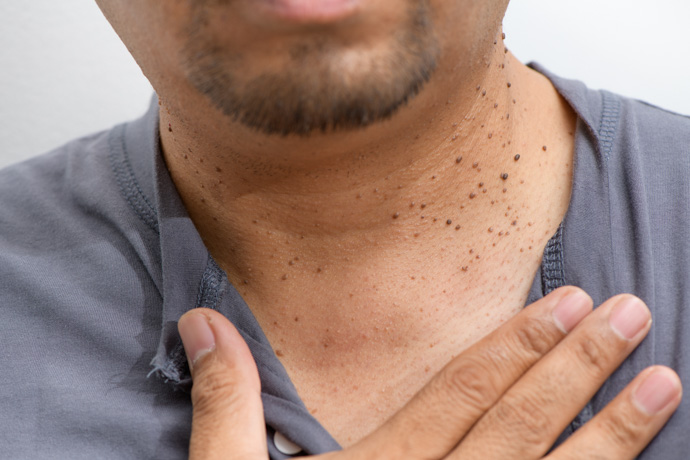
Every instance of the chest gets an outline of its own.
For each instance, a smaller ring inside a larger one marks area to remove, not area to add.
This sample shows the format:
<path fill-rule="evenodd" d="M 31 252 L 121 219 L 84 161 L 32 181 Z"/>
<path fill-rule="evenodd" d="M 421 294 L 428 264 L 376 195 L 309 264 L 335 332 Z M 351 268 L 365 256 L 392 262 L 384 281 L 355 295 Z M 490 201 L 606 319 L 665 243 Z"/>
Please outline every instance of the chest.
<path fill-rule="evenodd" d="M 468 284 L 462 284 L 449 274 L 427 270 L 423 278 L 416 279 L 419 289 L 409 288 L 409 283 L 401 283 L 394 289 L 389 289 L 393 281 L 367 277 L 368 284 L 356 289 L 347 282 L 327 293 L 319 290 L 302 298 L 301 304 L 311 307 L 294 309 L 294 317 L 270 323 L 266 333 L 304 403 L 315 418 L 344 446 L 354 443 L 381 425 L 399 409 L 449 361 L 475 342 L 504 323 L 523 307 L 538 264 L 524 264 L 520 273 L 512 264 L 491 271 L 493 276 L 489 279 L 488 270 Z"/>

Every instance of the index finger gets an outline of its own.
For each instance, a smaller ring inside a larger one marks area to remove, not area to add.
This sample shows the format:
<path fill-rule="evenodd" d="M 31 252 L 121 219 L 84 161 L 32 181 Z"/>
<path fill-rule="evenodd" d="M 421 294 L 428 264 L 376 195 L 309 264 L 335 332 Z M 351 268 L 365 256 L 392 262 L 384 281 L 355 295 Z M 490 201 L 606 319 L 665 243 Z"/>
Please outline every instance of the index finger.
<path fill-rule="evenodd" d="M 385 445 L 392 458 L 439 458 L 450 452 L 479 418 L 535 363 L 547 353 L 592 310 L 592 300 L 583 290 L 573 287 L 562 287 L 526 308 L 502 326 L 466 350 L 448 364 L 409 402 L 384 425 L 356 446 L 367 451 L 380 451 L 380 447 Z"/>

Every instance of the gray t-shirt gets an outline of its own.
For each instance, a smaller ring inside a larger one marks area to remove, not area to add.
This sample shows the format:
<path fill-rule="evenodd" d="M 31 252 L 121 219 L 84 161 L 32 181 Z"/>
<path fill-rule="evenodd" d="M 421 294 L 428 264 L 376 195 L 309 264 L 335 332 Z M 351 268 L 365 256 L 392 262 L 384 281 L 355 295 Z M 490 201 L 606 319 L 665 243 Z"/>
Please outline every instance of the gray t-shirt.
<path fill-rule="evenodd" d="M 207 252 L 178 195 L 160 155 L 156 102 L 142 119 L 73 142 L 50 153 L 0 172 L 0 304 L 2 309 L 0 395 L 4 417 L 0 420 L 0 458 L 56 458 L 186 458 L 191 423 L 190 375 L 175 324 L 187 309 L 201 306 L 217 309 L 232 320 L 252 349 L 261 377 L 270 453 L 273 459 L 289 458 L 274 445 L 275 432 L 282 433 L 310 455 L 340 448 L 337 443 L 306 409 L 248 307 Z M 579 285 L 592 296 L 597 305 L 616 293 L 633 292 L 648 303 L 655 321 L 647 338 L 606 383 L 563 435 L 567 436 L 611 400 L 641 369 L 656 363 L 673 367 L 687 385 L 690 378 L 690 318 L 685 302 L 690 300 L 690 284 L 684 276 L 690 271 L 690 245 L 684 240 L 690 226 L 690 119 L 603 91 L 590 91 L 580 83 L 558 78 L 544 72 L 578 114 L 573 190 L 570 207 L 556 235 L 549 242 L 527 303 L 564 284 Z M 684 401 L 667 426 L 641 457 L 649 459 L 685 458 L 690 450 L 690 403 Z"/>

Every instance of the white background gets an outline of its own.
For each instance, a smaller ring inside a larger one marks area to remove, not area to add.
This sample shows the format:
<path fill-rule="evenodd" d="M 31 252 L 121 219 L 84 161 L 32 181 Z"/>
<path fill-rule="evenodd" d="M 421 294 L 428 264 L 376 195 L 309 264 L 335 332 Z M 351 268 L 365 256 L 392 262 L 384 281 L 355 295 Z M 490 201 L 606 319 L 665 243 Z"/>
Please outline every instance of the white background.
<path fill-rule="evenodd" d="M 140 115 L 147 107 L 152 89 L 92 0 L 0 0 L 0 167 L 46 151 L 75 137 L 110 127 L 114 124 Z M 584 81 L 590 87 L 607 89 L 644 100 L 681 113 L 690 114 L 690 48 L 685 30 L 690 14 L 690 2 L 685 0 L 513 0 L 504 21 L 508 47 L 523 62 L 536 60 L 556 74 Z"/>

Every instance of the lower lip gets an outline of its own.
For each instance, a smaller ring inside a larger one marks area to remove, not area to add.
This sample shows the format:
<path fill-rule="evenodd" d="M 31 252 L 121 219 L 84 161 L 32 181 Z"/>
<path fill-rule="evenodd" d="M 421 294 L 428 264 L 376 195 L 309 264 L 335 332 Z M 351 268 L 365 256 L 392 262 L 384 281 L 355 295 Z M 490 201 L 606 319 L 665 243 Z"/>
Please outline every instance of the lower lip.
<path fill-rule="evenodd" d="M 341 20 L 353 14 L 357 8 L 359 0 L 263 0 L 261 3 L 264 10 L 271 14 L 279 17 L 284 20 L 305 23 L 327 23 Z"/>

